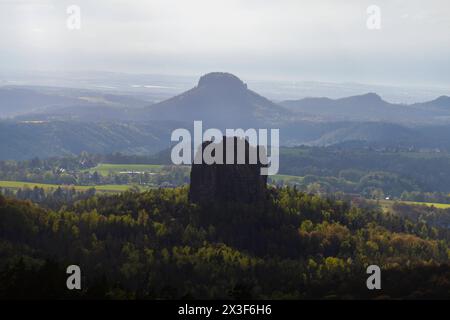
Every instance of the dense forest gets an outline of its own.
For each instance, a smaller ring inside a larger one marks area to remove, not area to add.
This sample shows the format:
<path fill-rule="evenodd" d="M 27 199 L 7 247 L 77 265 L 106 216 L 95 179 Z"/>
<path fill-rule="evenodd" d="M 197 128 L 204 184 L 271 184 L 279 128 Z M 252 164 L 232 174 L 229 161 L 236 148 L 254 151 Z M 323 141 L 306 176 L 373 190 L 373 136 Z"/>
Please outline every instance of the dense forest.
<path fill-rule="evenodd" d="M 273 299 L 324 298 L 450 298 L 450 235 L 448 227 L 449 212 L 435 208 L 417 207 L 413 211 L 395 207 L 398 212 L 382 210 L 375 204 L 366 202 L 354 203 L 308 194 L 292 188 L 271 188 L 266 200 L 257 204 L 218 203 L 204 206 L 189 203 L 187 187 L 170 189 L 156 189 L 141 193 L 133 191 L 112 195 L 82 194 L 60 203 L 53 201 L 47 206 L 0 195 L 0 298 L 75 298 L 156 299 L 224 298 L 229 299 L 256 298 Z M 66 289 L 66 267 L 72 264 L 80 265 L 82 272 L 82 291 L 70 291 Z M 382 272 L 382 290 L 369 291 L 366 286 L 366 267 L 372 264 L 380 265 Z"/>
<path fill-rule="evenodd" d="M 450 193 L 448 181 L 450 180 L 450 155 L 445 152 L 420 152 L 416 150 L 380 150 L 368 148 L 348 148 L 330 147 L 326 148 L 308 147 L 299 147 L 297 148 L 285 148 L 280 151 L 280 173 L 304 177 L 303 181 L 298 184 L 304 187 L 314 183 L 318 184 L 325 193 L 340 191 L 348 193 L 357 193 L 373 199 L 378 194 L 393 196 L 400 198 L 404 192 L 433 193 Z"/>

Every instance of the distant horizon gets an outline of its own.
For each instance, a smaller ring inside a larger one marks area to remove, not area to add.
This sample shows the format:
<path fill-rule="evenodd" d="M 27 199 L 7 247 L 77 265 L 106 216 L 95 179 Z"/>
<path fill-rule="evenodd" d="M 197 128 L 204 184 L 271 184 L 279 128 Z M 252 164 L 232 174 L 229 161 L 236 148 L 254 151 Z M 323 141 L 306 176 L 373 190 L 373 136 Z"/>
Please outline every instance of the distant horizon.
<path fill-rule="evenodd" d="M 207 72 L 200 74 L 172 74 L 137 72 L 127 72 L 100 70 L 91 70 L 87 71 L 81 70 L 10 70 L 0 69 L 0 86 L 40 86 L 57 87 L 71 89 L 84 89 L 101 91 L 124 92 L 139 88 L 169 92 L 175 95 L 196 86 L 199 79 L 202 75 L 212 72 L 224 72 L 233 74 L 249 85 L 249 89 L 267 96 L 272 99 L 279 100 L 278 96 L 282 97 L 281 100 L 299 99 L 313 97 L 323 97 L 335 99 L 374 92 L 382 97 L 386 101 L 394 103 L 408 103 L 428 101 L 443 95 L 450 96 L 450 86 L 442 85 L 390 84 L 350 81 L 307 80 L 300 77 L 296 80 L 288 79 L 275 79 L 248 77 L 224 70 Z M 127 77 L 136 78 L 141 83 L 130 83 L 126 86 L 113 86 L 106 83 L 102 85 L 98 84 L 87 84 L 82 81 L 100 81 L 98 76 L 114 75 L 118 77 L 117 81 L 128 81 Z M 178 85 L 160 85 L 158 81 L 177 81 Z M 63 78 L 70 75 L 82 76 L 83 79 Z M 278 89 L 286 93 L 273 93 Z M 34 77 L 24 77 L 31 73 Z M 267 89 L 268 85 L 274 88 Z M 311 91 L 305 92 L 305 88 Z"/>
<path fill-rule="evenodd" d="M 354 83 L 402 86 L 409 85 L 424 87 L 450 86 L 450 43 L 448 39 L 450 3 L 444 0 L 431 0 L 424 4 L 421 0 L 395 1 L 377 0 L 379 28 L 369 28 L 369 20 L 373 14 L 372 1 L 349 0 L 344 3 L 331 0 L 316 2 L 288 0 L 282 1 L 193 0 L 188 2 L 181 0 L 158 0 L 129 2 L 100 0 L 95 2 L 84 0 L 77 1 L 79 12 L 79 28 L 68 28 L 72 2 L 67 1 L 29 0 L 0 2 L 0 70 L 79 70 L 106 70 L 110 72 L 175 75 L 199 75 L 212 71 L 227 71 L 246 79 L 274 81 L 316 81 L 338 83 Z"/>
<path fill-rule="evenodd" d="M 92 74 L 115 74 L 137 76 L 149 76 L 172 77 L 198 79 L 203 75 L 213 72 L 221 72 L 230 73 L 246 81 L 254 82 L 258 81 L 269 82 L 315 82 L 335 84 L 346 84 L 367 85 L 393 87 L 430 88 L 450 88 L 450 82 L 438 82 L 432 83 L 422 82 L 411 82 L 406 79 L 403 81 L 380 81 L 367 79 L 363 81 L 356 79 L 349 80 L 347 79 L 332 78 L 317 76 L 306 77 L 301 74 L 295 75 L 289 75 L 285 77 L 274 75 L 253 75 L 250 73 L 236 71 L 225 69 L 205 69 L 204 71 L 192 72 L 175 71 L 169 72 L 148 71 L 126 70 L 92 69 L 93 68 L 85 69 L 81 68 L 75 69 L 47 69 L 37 68 L 33 69 L 0 67 L 0 78 L 3 74 L 10 73 L 40 73 L 63 74 L 81 74 L 85 75 Z"/>

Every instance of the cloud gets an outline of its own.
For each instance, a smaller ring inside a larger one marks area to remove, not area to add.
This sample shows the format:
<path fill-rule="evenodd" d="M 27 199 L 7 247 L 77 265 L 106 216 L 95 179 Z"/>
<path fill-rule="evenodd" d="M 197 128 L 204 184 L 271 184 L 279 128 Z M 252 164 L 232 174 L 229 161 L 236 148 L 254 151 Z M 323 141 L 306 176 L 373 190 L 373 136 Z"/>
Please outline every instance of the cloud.
<path fill-rule="evenodd" d="M 369 77 L 372 72 L 377 81 L 398 80 L 398 70 L 409 81 L 450 81 L 440 74 L 435 77 L 425 70 L 448 70 L 449 62 L 441 58 L 450 54 L 450 43 L 448 39 L 450 2 L 443 0 L 420 1 L 380 0 L 376 4 L 381 8 L 382 30 L 372 32 L 366 28 L 367 8 L 373 1 L 359 0 L 340 1 L 330 0 L 321 1 L 277 0 L 264 1 L 250 0 L 160 0 L 138 1 L 113 0 L 43 1 L 15 1 L 0 1 L 0 47 L 7 48 L 3 53 L 3 65 L 20 67 L 39 66 L 43 68 L 101 69 L 143 72 L 204 72 L 208 68 L 232 69 L 250 74 L 261 74 L 291 77 L 319 77 L 336 80 L 354 80 L 358 77 Z M 66 7 L 74 2 L 81 6 L 82 30 L 69 32 L 66 27 Z"/>

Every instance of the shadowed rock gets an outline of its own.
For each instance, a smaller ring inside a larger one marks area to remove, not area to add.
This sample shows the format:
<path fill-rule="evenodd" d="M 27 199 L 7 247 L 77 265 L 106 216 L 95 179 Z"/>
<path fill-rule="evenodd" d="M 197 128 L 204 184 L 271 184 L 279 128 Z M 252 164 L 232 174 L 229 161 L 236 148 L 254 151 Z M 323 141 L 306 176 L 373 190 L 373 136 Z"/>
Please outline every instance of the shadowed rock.
<path fill-rule="evenodd" d="M 201 164 L 193 164 L 191 169 L 189 200 L 195 203 L 202 204 L 213 202 L 226 202 L 255 203 L 263 200 L 266 195 L 267 176 L 261 174 L 261 168 L 265 166 L 266 160 L 266 154 L 265 150 L 261 150 L 262 158 L 259 158 L 259 149 L 250 145 L 247 140 L 234 137 L 224 137 L 222 141 L 216 145 L 223 150 L 222 160 L 223 164 L 214 163 L 208 165 L 203 160 Z M 234 159 L 233 164 L 226 164 L 226 145 L 234 142 Z M 240 142 L 245 145 L 245 164 L 237 164 L 237 151 Z M 200 150 L 196 153 L 196 159 L 200 159 L 201 155 L 207 146 L 214 142 L 208 141 L 203 143 Z M 251 152 L 255 152 L 257 156 L 256 163 L 250 164 L 250 158 Z"/>

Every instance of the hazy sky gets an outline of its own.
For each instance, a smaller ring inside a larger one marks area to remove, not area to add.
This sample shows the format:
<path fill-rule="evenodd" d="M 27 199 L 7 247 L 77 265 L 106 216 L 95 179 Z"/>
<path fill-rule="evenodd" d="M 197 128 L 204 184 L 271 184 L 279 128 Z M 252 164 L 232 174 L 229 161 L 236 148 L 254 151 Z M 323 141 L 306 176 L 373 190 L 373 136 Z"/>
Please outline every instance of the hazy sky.
<path fill-rule="evenodd" d="M 351 81 L 402 85 L 413 84 L 450 85 L 450 0 L 323 0 L 240 0 L 56 0 L 0 0 L 0 70 L 89 70 L 120 71 L 138 73 L 186 74 L 200 74 L 212 71 L 228 71 L 244 77 L 328 81 Z M 81 10 L 81 30 L 69 30 L 66 25 L 68 5 L 77 4 Z M 369 30 L 365 24 L 369 16 L 366 11 L 369 5 L 377 5 L 381 10 L 381 30 Z"/>

